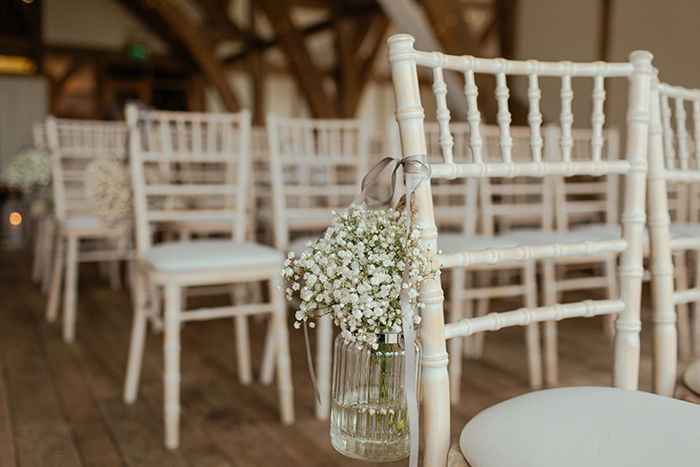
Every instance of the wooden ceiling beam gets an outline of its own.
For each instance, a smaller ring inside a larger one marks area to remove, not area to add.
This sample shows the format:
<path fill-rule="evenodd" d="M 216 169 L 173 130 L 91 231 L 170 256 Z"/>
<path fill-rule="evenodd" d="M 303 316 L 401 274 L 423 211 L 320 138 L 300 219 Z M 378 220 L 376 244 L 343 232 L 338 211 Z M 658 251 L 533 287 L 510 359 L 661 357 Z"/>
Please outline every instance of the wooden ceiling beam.
<path fill-rule="evenodd" d="M 515 49 L 517 2 L 516 0 L 495 0 L 495 17 L 498 23 L 498 31 L 500 47 L 500 52 L 502 57 L 512 59 L 515 57 Z"/>
<path fill-rule="evenodd" d="M 196 0 L 196 4 L 201 8 L 208 20 L 210 22 L 220 28 L 223 33 L 229 38 L 242 41 L 248 44 L 254 44 L 259 40 L 249 31 L 242 28 L 230 18 L 227 4 L 216 0 Z"/>
<path fill-rule="evenodd" d="M 223 61 L 225 64 L 230 65 L 244 58 L 249 54 L 253 52 L 262 52 L 272 47 L 279 46 L 280 42 L 279 37 L 269 40 L 259 39 L 255 44 L 251 45 L 245 50 L 233 54 L 227 57 Z M 298 28 L 298 32 L 305 38 L 331 29 L 335 23 L 335 19 L 326 19 L 302 28 Z M 343 16 L 347 19 L 365 16 L 379 10 L 378 5 L 374 4 L 359 8 L 343 13 Z"/>
<path fill-rule="evenodd" d="M 165 21 L 185 45 L 198 64 L 209 81 L 215 86 L 221 97 L 226 109 L 231 112 L 237 112 L 240 108 L 239 102 L 233 91 L 227 78 L 225 70 L 213 54 L 213 48 L 211 43 L 203 34 L 200 27 L 193 22 L 171 1 L 156 0 L 148 3 Z"/>
<path fill-rule="evenodd" d="M 288 65 L 307 100 L 313 114 L 317 118 L 334 118 L 338 116 L 334 103 L 323 86 L 324 76 L 313 62 L 304 42 L 304 35 L 296 28 L 291 19 L 289 9 L 289 5 L 286 0 L 257 0 L 258 4 L 268 17 L 277 35 L 280 46 L 284 51 Z"/>
<path fill-rule="evenodd" d="M 435 34 L 446 53 L 456 55 L 471 55 L 475 53 L 477 45 L 470 28 L 464 17 L 463 7 L 457 0 L 422 0 L 422 4 Z"/>
<path fill-rule="evenodd" d="M 137 20 L 156 35 L 171 48 L 173 55 L 179 55 L 192 61 L 192 57 L 187 48 L 173 32 L 169 25 L 157 14 L 141 0 L 118 0 L 121 5 Z"/>
<path fill-rule="evenodd" d="M 359 103 L 372 72 L 375 61 L 382 44 L 389 22 L 384 13 L 378 12 L 370 17 L 368 23 L 357 22 L 354 31 L 345 25 L 339 24 L 336 29 L 336 39 L 338 59 L 337 79 L 338 87 L 338 99 L 341 116 L 350 118 L 355 116 Z M 360 49 L 367 39 L 372 41 L 370 51 L 363 61 L 359 55 Z M 352 22 L 348 22 L 351 26 Z"/>

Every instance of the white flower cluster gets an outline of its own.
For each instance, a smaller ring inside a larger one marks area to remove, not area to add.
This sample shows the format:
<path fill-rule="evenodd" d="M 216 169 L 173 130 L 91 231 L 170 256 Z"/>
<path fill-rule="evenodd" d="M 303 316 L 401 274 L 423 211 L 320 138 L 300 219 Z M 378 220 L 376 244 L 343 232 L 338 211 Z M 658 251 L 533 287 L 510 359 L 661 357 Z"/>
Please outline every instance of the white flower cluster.
<path fill-rule="evenodd" d="M 131 241 L 133 229 L 132 190 L 131 177 L 124 161 L 111 157 L 98 157 L 89 164 L 84 172 L 85 191 L 88 199 L 92 201 L 101 219 L 110 235 L 116 242 L 119 248 L 127 249 Z"/>
<path fill-rule="evenodd" d="M 29 148 L 22 151 L 13 157 L 9 164 L 7 172 L 7 182 L 11 185 L 19 186 L 24 192 L 29 192 L 35 189 L 48 186 L 51 181 L 51 165 L 48 156 L 43 152 L 33 148 Z"/>
<path fill-rule="evenodd" d="M 286 293 L 288 301 L 298 294 L 301 300 L 300 308 L 296 313 L 295 327 L 299 328 L 303 322 L 322 315 L 331 314 L 336 325 L 340 327 L 345 338 L 371 345 L 376 348 L 377 335 L 402 331 L 402 320 L 400 301 L 401 286 L 406 288 L 415 311 L 422 306 L 417 300 L 419 290 L 427 274 L 434 274 L 427 251 L 419 246 L 420 229 L 414 228 L 406 239 L 406 214 L 393 209 L 370 210 L 357 206 L 352 206 L 340 214 L 335 214 L 331 225 L 320 239 L 308 245 L 307 249 L 297 258 L 292 251 L 284 264 L 282 275 L 288 282 Z M 403 285 L 405 263 L 408 263 L 408 278 Z M 414 312 L 414 324 L 420 324 L 420 315 Z"/>

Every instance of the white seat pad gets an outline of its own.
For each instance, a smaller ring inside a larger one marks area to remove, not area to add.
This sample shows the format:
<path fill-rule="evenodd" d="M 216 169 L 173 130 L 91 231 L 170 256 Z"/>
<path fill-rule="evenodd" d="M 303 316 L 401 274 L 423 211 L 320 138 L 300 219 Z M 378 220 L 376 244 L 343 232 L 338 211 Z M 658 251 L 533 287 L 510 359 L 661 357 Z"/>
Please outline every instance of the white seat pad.
<path fill-rule="evenodd" d="M 97 215 L 89 214 L 68 215 L 63 221 L 62 225 L 65 228 L 73 230 L 99 230 L 103 228 L 103 225 L 100 219 Z"/>
<path fill-rule="evenodd" d="M 486 236 L 445 233 L 438 236 L 438 249 L 445 253 L 452 253 L 460 251 L 477 251 L 492 248 L 503 248 L 514 247 L 518 245 L 513 239 L 499 236 L 490 237 Z"/>
<path fill-rule="evenodd" d="M 695 237 L 700 236 L 700 224 L 696 223 L 672 223 L 670 226 L 671 237 Z"/>
<path fill-rule="evenodd" d="M 604 387 L 575 387 L 539 391 L 523 395 L 498 404 L 478 414 L 463 429 L 460 439 L 461 450 L 472 467 L 659 467 L 684 467 L 700 465 L 700 406 L 682 401 L 648 393 Z"/>
<path fill-rule="evenodd" d="M 693 392 L 698 395 L 700 395 L 700 358 L 688 366 L 683 375 L 683 381 L 689 390 Z"/>
<path fill-rule="evenodd" d="M 281 265 L 283 254 L 271 247 L 252 243 L 239 243 L 226 240 L 198 240 L 189 242 L 168 242 L 156 245 L 146 254 L 145 259 L 152 269 L 162 272 L 178 272 L 212 270 L 226 270 L 253 267 L 264 267 Z"/>

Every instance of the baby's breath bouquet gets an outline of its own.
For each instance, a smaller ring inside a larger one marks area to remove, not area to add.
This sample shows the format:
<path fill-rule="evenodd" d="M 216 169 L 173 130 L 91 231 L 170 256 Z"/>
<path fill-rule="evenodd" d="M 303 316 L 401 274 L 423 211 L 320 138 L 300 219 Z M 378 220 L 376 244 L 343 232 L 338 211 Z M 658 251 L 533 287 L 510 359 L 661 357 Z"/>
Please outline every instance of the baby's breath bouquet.
<path fill-rule="evenodd" d="M 15 185 L 28 194 L 46 187 L 51 183 L 51 165 L 47 154 L 33 148 L 27 148 L 16 154 L 9 163 L 7 174 L 7 182 L 11 185 Z"/>
<path fill-rule="evenodd" d="M 302 301 L 296 316 L 295 328 L 299 328 L 304 322 L 329 313 L 347 340 L 364 343 L 376 349 L 378 335 L 402 332 L 402 316 L 400 304 L 401 287 L 408 288 L 408 294 L 414 305 L 414 324 L 420 324 L 418 292 L 427 274 L 431 274 L 429 256 L 419 243 L 420 230 L 415 227 L 406 235 L 406 212 L 393 209 L 370 210 L 359 206 L 352 206 L 340 214 L 335 213 L 332 223 L 321 238 L 312 244 L 298 257 L 291 252 L 285 262 L 282 274 L 289 284 L 285 292 L 290 301 L 297 293 Z M 408 273 L 405 283 L 402 276 L 408 263 Z M 308 324 L 313 327 L 313 320 Z"/>

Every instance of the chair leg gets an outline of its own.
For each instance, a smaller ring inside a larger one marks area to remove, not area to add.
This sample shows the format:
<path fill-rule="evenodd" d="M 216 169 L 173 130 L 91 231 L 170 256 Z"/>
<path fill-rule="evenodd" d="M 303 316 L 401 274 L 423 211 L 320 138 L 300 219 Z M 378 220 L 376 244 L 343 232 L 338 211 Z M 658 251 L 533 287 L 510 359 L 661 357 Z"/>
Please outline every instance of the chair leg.
<path fill-rule="evenodd" d="M 182 296 L 180 286 L 168 283 L 165 287 L 165 316 L 164 339 L 164 408 L 165 430 L 165 444 L 168 449 L 177 449 L 179 445 L 180 386 L 180 315 L 182 304 Z"/>
<path fill-rule="evenodd" d="M 144 282 L 145 277 L 137 271 L 133 271 L 137 278 L 134 281 L 134 300 L 133 302 L 134 312 L 126 375 L 124 390 L 124 401 L 129 404 L 134 402 L 137 397 L 143 358 L 143 352 L 145 343 L 147 322 L 146 295 L 146 285 Z"/>
<path fill-rule="evenodd" d="M 543 383 L 542 366 L 542 354 L 540 342 L 540 334 L 539 323 L 532 323 L 526 326 L 525 337 L 528 356 L 529 382 L 532 389 L 537 389 L 541 388 Z M 532 261 L 525 263 L 523 271 L 523 283 L 525 287 L 524 302 L 526 308 L 535 308 L 537 305 L 536 263 Z"/>
<path fill-rule="evenodd" d="M 153 286 L 148 288 L 147 313 L 148 319 L 150 323 L 152 331 L 158 333 L 162 332 L 164 325 L 163 326 L 161 291 L 158 286 Z"/>
<path fill-rule="evenodd" d="M 40 282 L 43 263 L 46 259 L 43 255 L 44 238 L 46 234 L 46 219 L 41 218 L 36 221 L 36 231 L 34 237 L 32 270 L 31 274 L 32 282 L 36 284 Z"/>
<path fill-rule="evenodd" d="M 108 273 L 110 286 L 111 290 L 117 291 L 121 289 L 122 283 L 120 275 L 121 274 L 120 267 L 120 263 L 117 259 L 108 263 Z"/>
<path fill-rule="evenodd" d="M 449 340 L 449 364 L 448 369 L 450 385 L 450 400 L 452 404 L 456 404 L 460 402 L 463 355 L 462 347 L 464 340 L 459 336 Z M 464 291 L 465 276 L 466 272 L 464 268 L 455 268 L 450 271 L 450 322 L 455 322 L 463 319 Z"/>
<path fill-rule="evenodd" d="M 481 332 L 472 336 L 473 348 L 473 353 L 472 358 L 477 359 L 481 358 L 483 351 L 485 335 L 485 332 Z M 490 298 L 481 298 L 477 300 L 476 315 L 478 317 L 485 316 L 488 312 L 490 304 Z"/>
<path fill-rule="evenodd" d="M 289 348 L 288 332 L 286 318 L 286 306 L 283 291 L 277 287 L 280 283 L 281 279 L 276 275 L 270 279 L 269 292 L 273 307 L 272 319 L 274 323 L 277 338 L 276 341 L 276 351 L 278 387 L 281 412 L 281 419 L 283 424 L 289 424 L 293 423 L 295 418 L 294 411 L 293 390 L 291 374 L 291 362 Z"/>
<path fill-rule="evenodd" d="M 552 387 L 558 385 L 558 359 L 557 336 L 557 321 L 546 321 L 544 324 L 544 350 L 545 372 L 545 385 Z M 557 303 L 556 276 L 555 264 L 551 261 L 545 261 L 543 265 L 543 277 L 544 305 L 552 305 Z"/>
<path fill-rule="evenodd" d="M 66 342 L 73 342 L 75 338 L 76 314 L 76 300 L 78 281 L 78 254 L 79 238 L 75 235 L 69 235 L 66 241 L 67 245 L 66 258 L 66 277 L 64 285 L 63 328 L 63 340 Z"/>
<path fill-rule="evenodd" d="M 235 328 L 237 352 L 237 357 L 239 377 L 240 383 L 246 385 L 251 383 L 252 379 L 252 374 L 250 348 L 249 337 L 248 316 L 243 315 L 235 316 Z"/>
<path fill-rule="evenodd" d="M 319 400 L 316 404 L 316 418 L 319 420 L 327 420 L 330 414 L 331 380 L 332 343 L 333 337 L 332 321 L 329 314 L 320 318 L 317 322 L 317 349 L 316 362 L 319 390 Z"/>
<path fill-rule="evenodd" d="M 59 234 L 56 238 L 56 245 L 54 251 L 53 272 L 51 276 L 51 281 L 47 305 L 46 318 L 48 322 L 54 322 L 58 316 L 59 304 L 64 263 L 64 253 L 66 238 Z"/>
<path fill-rule="evenodd" d="M 616 260 L 615 256 L 607 257 L 604 262 L 606 281 L 607 279 L 607 299 L 614 299 L 618 297 L 619 293 L 616 272 Z M 603 318 L 605 334 L 609 337 L 611 345 L 614 339 L 615 329 L 615 321 L 618 315 L 604 315 Z"/>
<path fill-rule="evenodd" d="M 463 347 L 462 351 L 465 358 L 471 359 L 475 358 L 475 336 L 471 335 L 463 338 Z M 474 317 L 474 302 L 473 298 L 463 297 L 462 318 L 470 318 Z M 465 270 L 465 279 L 462 294 L 466 290 L 470 290 L 474 284 L 474 277 L 476 273 Z"/>
<path fill-rule="evenodd" d="M 693 336 L 693 354 L 695 357 L 700 356 L 700 302 L 695 302 L 693 309 L 692 332 Z M 694 288 L 700 288 L 700 250 L 696 250 L 693 255 L 693 259 L 695 267 L 694 282 Z"/>
<path fill-rule="evenodd" d="M 237 352 L 237 357 L 239 380 L 244 385 L 250 384 L 252 380 L 252 375 L 250 351 L 248 316 L 244 315 L 239 315 L 234 317 L 234 322 Z M 248 294 L 247 284 L 233 284 L 230 290 L 231 300 L 232 304 L 237 305 L 241 303 L 250 303 L 247 296 Z"/>
<path fill-rule="evenodd" d="M 45 259 L 43 262 L 42 267 L 41 288 L 44 295 L 49 293 L 51 281 L 51 274 L 53 265 L 51 260 L 54 253 L 54 244 L 58 241 L 55 237 L 55 223 L 53 219 L 48 219 L 46 223 L 46 234 L 44 240 L 43 255 Z"/>
<path fill-rule="evenodd" d="M 261 374 L 260 378 L 262 383 L 267 385 L 272 383 L 274 376 L 275 365 L 274 365 L 276 349 L 275 338 L 275 327 L 274 320 L 270 317 L 268 322 L 266 335 L 260 372 Z"/>
<path fill-rule="evenodd" d="M 691 354 L 690 339 L 690 335 L 691 337 L 688 304 L 676 305 L 678 336 L 678 350 L 680 360 L 688 360 Z M 686 290 L 688 287 L 688 277 L 685 251 L 678 251 L 673 253 L 674 266 L 675 272 L 675 290 Z"/>

